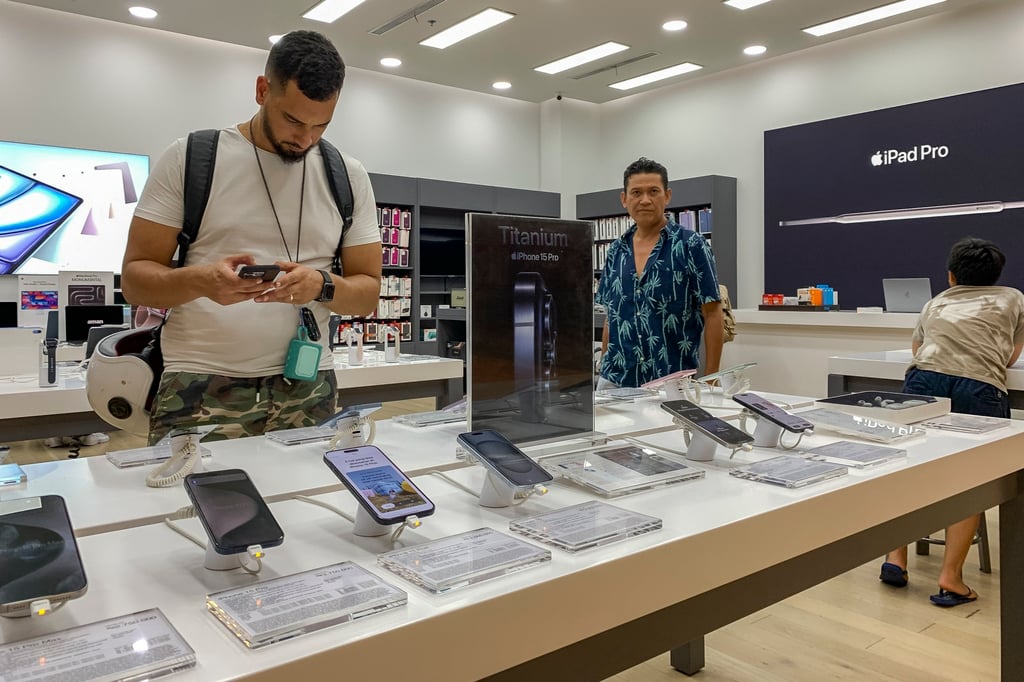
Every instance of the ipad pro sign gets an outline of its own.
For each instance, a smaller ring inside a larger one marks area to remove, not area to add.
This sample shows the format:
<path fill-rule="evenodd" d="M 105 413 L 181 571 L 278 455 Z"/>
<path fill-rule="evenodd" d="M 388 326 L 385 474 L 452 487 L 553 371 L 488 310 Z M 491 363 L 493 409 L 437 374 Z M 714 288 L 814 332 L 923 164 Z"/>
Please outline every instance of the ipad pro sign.
<path fill-rule="evenodd" d="M 950 246 L 961 237 L 974 236 L 992 240 L 1006 253 L 1008 262 L 1000 284 L 1024 288 L 1024 241 L 1019 236 L 1024 217 L 1024 145 L 1020 121 L 1024 119 L 1024 83 L 765 132 L 765 291 L 791 293 L 800 287 L 826 282 L 839 291 L 841 308 L 883 305 L 882 278 L 929 277 L 934 293 L 947 288 L 946 259 Z"/>
<path fill-rule="evenodd" d="M 590 432 L 594 427 L 592 386 L 593 326 L 592 277 L 592 225 L 588 222 L 472 213 L 467 218 L 468 249 L 467 286 L 467 327 L 470 352 L 467 369 L 470 429 L 495 429 L 516 443 Z"/>

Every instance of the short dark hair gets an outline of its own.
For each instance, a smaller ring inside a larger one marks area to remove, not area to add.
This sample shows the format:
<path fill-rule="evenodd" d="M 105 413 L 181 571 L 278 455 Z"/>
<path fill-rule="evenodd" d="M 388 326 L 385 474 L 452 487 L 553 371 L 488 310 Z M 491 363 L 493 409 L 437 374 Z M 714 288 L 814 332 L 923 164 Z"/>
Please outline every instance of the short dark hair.
<path fill-rule="evenodd" d="M 956 242 L 951 249 L 948 259 L 947 268 L 953 274 L 957 285 L 976 286 L 990 286 L 995 284 L 1000 277 L 1006 261 L 1005 256 L 994 243 L 986 240 L 972 237 L 967 237 Z"/>
<path fill-rule="evenodd" d="M 645 157 L 641 157 L 632 163 L 625 169 L 623 176 L 623 191 L 627 191 L 630 176 L 640 174 L 659 174 L 662 179 L 663 189 L 668 190 L 668 173 L 666 168 L 661 164 Z"/>
<path fill-rule="evenodd" d="M 306 97 L 319 102 L 329 100 L 341 90 L 345 75 L 345 65 L 337 50 L 327 37 L 315 31 L 297 30 L 286 34 L 271 48 L 265 67 L 265 74 L 270 80 L 273 87 L 283 88 L 289 81 L 294 80 L 298 88 Z"/>

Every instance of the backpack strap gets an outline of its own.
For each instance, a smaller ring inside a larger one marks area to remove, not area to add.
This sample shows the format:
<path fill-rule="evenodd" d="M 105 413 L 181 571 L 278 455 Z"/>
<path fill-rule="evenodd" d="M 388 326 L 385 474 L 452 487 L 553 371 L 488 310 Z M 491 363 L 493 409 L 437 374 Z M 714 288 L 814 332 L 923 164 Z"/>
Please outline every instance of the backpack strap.
<path fill-rule="evenodd" d="M 340 254 L 345 236 L 353 224 L 354 204 L 353 194 L 350 181 L 346 166 L 339 150 L 325 139 L 321 138 L 319 144 L 326 171 L 328 185 L 343 221 L 343 227 L 337 248 L 332 258 L 331 271 L 341 276 L 342 272 Z"/>
<path fill-rule="evenodd" d="M 220 131 L 215 129 L 197 130 L 188 135 L 184 176 L 184 216 L 182 229 L 178 235 L 178 254 L 177 267 L 183 267 L 189 246 L 197 236 L 211 191 L 216 158 L 217 144 Z"/>

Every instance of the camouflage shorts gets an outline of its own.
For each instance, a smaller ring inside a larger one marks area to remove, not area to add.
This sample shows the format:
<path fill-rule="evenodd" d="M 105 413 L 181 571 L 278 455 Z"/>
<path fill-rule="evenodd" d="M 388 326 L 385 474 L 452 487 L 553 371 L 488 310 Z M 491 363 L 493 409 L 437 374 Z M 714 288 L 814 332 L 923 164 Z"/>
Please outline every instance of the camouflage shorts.
<path fill-rule="evenodd" d="M 318 371 L 317 380 L 307 381 L 286 380 L 282 375 L 242 378 L 186 372 L 165 372 L 162 376 L 150 419 L 149 444 L 154 445 L 174 427 L 180 425 L 220 424 L 205 440 L 220 440 L 259 435 L 267 431 L 314 425 L 334 414 L 336 409 L 337 381 L 333 370 Z"/>

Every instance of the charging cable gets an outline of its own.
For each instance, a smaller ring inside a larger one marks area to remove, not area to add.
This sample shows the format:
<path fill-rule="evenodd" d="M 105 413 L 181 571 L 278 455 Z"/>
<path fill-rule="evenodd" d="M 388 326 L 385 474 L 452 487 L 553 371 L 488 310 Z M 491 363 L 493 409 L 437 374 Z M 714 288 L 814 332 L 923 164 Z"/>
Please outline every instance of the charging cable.
<path fill-rule="evenodd" d="M 170 440 L 172 451 L 171 458 L 146 476 L 146 486 L 157 488 L 171 487 L 182 481 L 195 467 L 201 456 L 199 441 L 200 435 L 195 431 L 171 436 Z M 175 439 L 185 439 L 178 449 L 175 449 Z"/>
<path fill-rule="evenodd" d="M 317 499 L 306 496 L 299 495 L 292 498 L 294 499 L 329 510 L 354 524 L 356 521 L 354 517 L 348 513 L 335 506 Z M 410 515 L 404 519 L 402 523 L 391 533 L 390 540 L 393 542 L 397 541 L 405 528 L 418 528 L 423 524 L 417 515 Z"/>
<path fill-rule="evenodd" d="M 197 512 L 194 506 L 187 506 L 179 509 L 170 516 L 164 519 L 164 524 L 173 531 L 195 544 L 203 550 L 207 550 L 207 544 L 178 526 L 174 521 L 197 517 Z M 262 559 L 265 554 L 260 544 L 248 546 L 246 552 L 237 554 L 239 565 L 244 571 L 252 575 L 257 575 L 262 569 Z M 251 557 L 255 562 L 255 566 L 248 566 L 244 557 Z"/>

